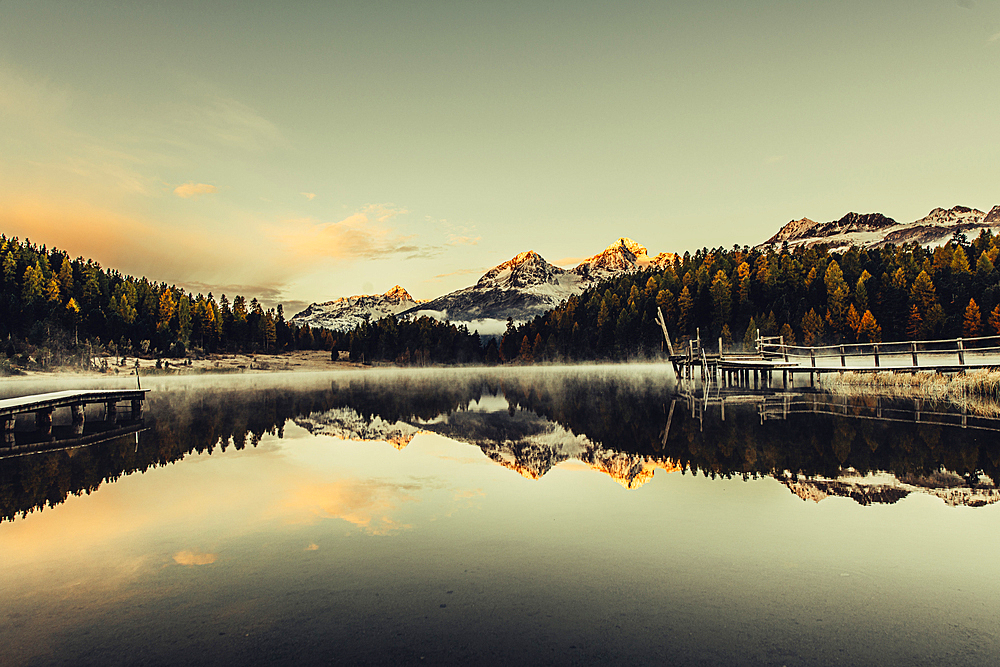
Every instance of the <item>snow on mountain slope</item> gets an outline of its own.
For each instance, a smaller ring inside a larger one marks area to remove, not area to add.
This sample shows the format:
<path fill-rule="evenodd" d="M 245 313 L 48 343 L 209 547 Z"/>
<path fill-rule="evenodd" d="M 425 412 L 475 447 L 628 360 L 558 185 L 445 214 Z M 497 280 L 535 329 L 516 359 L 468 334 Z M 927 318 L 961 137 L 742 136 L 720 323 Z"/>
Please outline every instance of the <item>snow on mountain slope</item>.
<path fill-rule="evenodd" d="M 675 259 L 676 255 L 665 253 L 650 258 L 645 247 L 630 239 L 622 237 L 602 251 L 569 271 L 549 263 L 533 251 L 524 252 L 488 271 L 475 285 L 437 298 L 405 312 L 409 315 L 427 315 L 464 324 L 485 334 L 501 333 L 508 318 L 521 322 L 552 309 L 571 296 L 578 295 L 601 280 L 623 273 L 658 266 L 664 266 Z"/>
<path fill-rule="evenodd" d="M 350 331 L 367 319 L 374 321 L 389 315 L 396 315 L 421 303 L 412 298 L 406 290 L 397 285 L 383 295 L 361 295 L 339 298 L 335 300 L 311 305 L 291 318 L 292 323 L 325 328 L 337 331 Z"/>
<path fill-rule="evenodd" d="M 569 271 L 551 264 L 534 251 L 523 252 L 486 272 L 475 285 L 423 302 L 416 301 L 399 286 L 383 295 L 346 297 L 323 303 L 313 304 L 292 318 L 291 322 L 340 331 L 349 331 L 368 318 L 373 321 L 388 315 L 427 316 L 462 324 L 485 335 L 496 335 L 504 331 L 508 317 L 519 323 L 544 313 L 602 280 L 622 273 L 654 267 L 663 267 L 677 258 L 673 253 L 662 253 L 650 258 L 646 247 L 628 238 L 622 237 L 600 252 Z"/>
<path fill-rule="evenodd" d="M 831 251 L 843 251 L 852 246 L 861 247 L 880 247 L 890 244 L 916 243 L 928 247 L 947 243 L 956 232 L 961 232 L 971 239 L 976 237 L 982 229 L 990 229 L 995 233 L 1000 232 L 1000 206 L 996 206 L 988 213 L 959 205 L 950 209 L 936 208 L 923 218 L 907 223 L 900 223 L 879 213 L 866 214 L 850 213 L 839 220 L 825 223 L 818 223 L 806 218 L 789 222 L 776 234 L 760 246 L 776 246 L 788 241 L 790 247 L 824 245 Z"/>
<path fill-rule="evenodd" d="M 447 294 L 410 309 L 402 314 L 418 316 L 425 315 L 458 323 L 465 323 L 483 333 L 496 333 L 500 331 L 486 331 L 489 327 L 475 326 L 485 321 L 492 321 L 494 329 L 510 318 L 520 322 L 546 312 L 574 294 L 579 294 L 585 289 L 584 280 L 580 276 L 550 264 L 535 252 L 529 251 L 520 254 L 490 270 L 473 286 Z"/>
<path fill-rule="evenodd" d="M 653 266 L 664 267 L 668 262 L 672 263 L 677 256 L 672 253 L 661 253 L 653 258 L 649 258 L 647 248 L 629 238 L 621 237 L 602 252 L 586 260 L 571 271 L 585 279 L 602 280 L 620 273 L 644 269 Z"/>

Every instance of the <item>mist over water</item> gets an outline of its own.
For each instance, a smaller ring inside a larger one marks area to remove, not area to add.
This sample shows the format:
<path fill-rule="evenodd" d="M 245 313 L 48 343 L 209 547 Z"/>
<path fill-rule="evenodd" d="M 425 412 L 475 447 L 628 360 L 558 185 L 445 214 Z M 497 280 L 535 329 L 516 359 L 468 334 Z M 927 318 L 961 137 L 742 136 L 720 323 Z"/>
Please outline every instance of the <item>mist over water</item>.
<path fill-rule="evenodd" d="M 0 578 L 0 662 L 15 664 L 251 663 L 302 662 L 357 664 L 441 663 L 832 664 L 991 664 L 1000 654 L 994 607 L 999 591 L 997 488 L 1000 445 L 988 422 L 968 422 L 969 427 L 872 419 L 873 414 L 907 416 L 913 406 L 901 399 L 807 397 L 814 412 L 775 416 L 764 395 L 720 409 L 677 396 L 671 370 L 660 365 L 431 369 L 140 378 L 148 394 L 141 432 L 89 446 L 0 459 L 0 548 L 8 564 Z M 134 376 L 100 380 L 46 382 L 22 379 L 0 385 L 4 396 L 81 386 L 134 386 Z M 32 425 L 21 419 L 16 436 L 27 437 Z M 87 419 L 98 423 L 101 411 L 88 409 Z"/>

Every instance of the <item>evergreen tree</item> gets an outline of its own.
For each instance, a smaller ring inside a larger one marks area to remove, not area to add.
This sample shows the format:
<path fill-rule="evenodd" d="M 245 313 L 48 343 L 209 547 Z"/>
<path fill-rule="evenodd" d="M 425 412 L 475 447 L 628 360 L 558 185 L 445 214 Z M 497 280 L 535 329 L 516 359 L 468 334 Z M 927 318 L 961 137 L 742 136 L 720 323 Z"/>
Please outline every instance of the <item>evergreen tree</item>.
<path fill-rule="evenodd" d="M 857 337 L 860 342 L 871 343 L 881 341 L 881 328 L 872 314 L 870 310 L 866 310 L 864 314 L 861 318 L 859 324 Z"/>
<path fill-rule="evenodd" d="M 824 336 L 824 322 L 815 309 L 810 309 L 802 318 L 801 326 L 803 333 L 803 345 L 811 347 L 816 346 L 822 343 Z"/>
<path fill-rule="evenodd" d="M 982 322 L 980 310 L 974 299 L 970 299 L 964 313 L 963 324 L 963 337 L 976 337 L 982 334 Z"/>

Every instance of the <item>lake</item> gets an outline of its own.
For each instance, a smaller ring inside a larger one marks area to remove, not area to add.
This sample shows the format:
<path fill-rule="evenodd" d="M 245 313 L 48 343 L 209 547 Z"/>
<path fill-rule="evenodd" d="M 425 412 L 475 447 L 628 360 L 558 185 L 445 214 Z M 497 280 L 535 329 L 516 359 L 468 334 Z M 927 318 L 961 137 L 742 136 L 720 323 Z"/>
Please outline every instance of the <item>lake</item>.
<path fill-rule="evenodd" d="M 677 395 L 671 371 L 660 365 L 424 370 L 142 378 L 149 393 L 142 421 L 115 425 L 130 431 L 84 447 L 60 448 L 70 417 L 58 414 L 48 450 L 0 459 L 0 664 L 395 664 L 988 665 L 1000 663 L 1000 439 L 991 419 L 948 405 L 863 396 L 752 394 L 720 404 Z M 4 396 L 67 388 L 134 385 L 134 377 L 108 380 L 10 381 L 0 386 Z M 87 408 L 87 429 L 100 436 L 102 411 Z M 35 442 L 30 421 L 18 420 L 17 442 Z"/>

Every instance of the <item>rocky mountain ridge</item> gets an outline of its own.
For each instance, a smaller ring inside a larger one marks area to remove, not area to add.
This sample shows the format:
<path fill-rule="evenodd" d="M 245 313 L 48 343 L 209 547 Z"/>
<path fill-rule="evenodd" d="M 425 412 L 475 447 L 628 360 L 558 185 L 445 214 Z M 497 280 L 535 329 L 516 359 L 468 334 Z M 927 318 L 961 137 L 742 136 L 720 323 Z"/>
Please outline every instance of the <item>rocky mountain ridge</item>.
<path fill-rule="evenodd" d="M 484 334 L 497 334 L 503 331 L 508 318 L 520 323 L 555 307 L 568 298 L 607 278 L 627 272 L 666 266 L 678 257 L 671 253 L 662 253 L 650 258 L 646 247 L 626 237 L 621 237 L 598 254 L 588 258 L 572 269 L 565 269 L 550 263 L 535 251 L 525 251 L 489 270 L 472 286 L 446 294 L 429 301 L 416 301 L 399 285 L 382 295 L 357 295 L 311 305 L 291 318 L 292 322 L 344 332 L 351 330 L 366 319 L 376 320 L 389 315 L 417 316 L 424 315 L 465 325 Z"/>
<path fill-rule="evenodd" d="M 676 259 L 676 255 L 663 252 L 650 259 L 646 247 L 626 237 L 621 237 L 602 251 L 569 270 L 551 264 L 534 251 L 524 252 L 490 270 L 473 286 L 447 294 L 405 311 L 403 315 L 426 315 L 466 325 L 483 333 L 498 333 L 502 331 L 508 318 L 518 323 L 544 313 L 601 281 L 619 274 L 658 266 L 662 267 Z"/>
<path fill-rule="evenodd" d="M 420 304 L 403 288 L 397 285 L 382 295 L 359 295 L 344 297 L 321 303 L 314 303 L 292 317 L 291 321 L 299 325 L 308 325 L 314 327 L 320 327 L 342 332 L 352 330 L 367 319 L 377 320 L 388 315 L 398 314 Z"/>
<path fill-rule="evenodd" d="M 1000 205 L 993 207 L 988 213 L 964 206 L 955 206 L 949 209 L 935 208 L 927 215 L 913 222 L 901 223 L 880 213 L 861 214 L 852 212 L 835 221 L 820 223 L 807 218 L 790 221 L 773 236 L 758 247 L 777 246 L 787 242 L 790 247 L 824 245 L 831 251 L 843 251 L 852 246 L 867 248 L 876 248 L 891 244 L 917 243 L 926 247 L 947 243 L 956 233 L 963 233 L 970 239 L 975 238 L 983 230 L 990 230 L 1000 234 Z"/>

